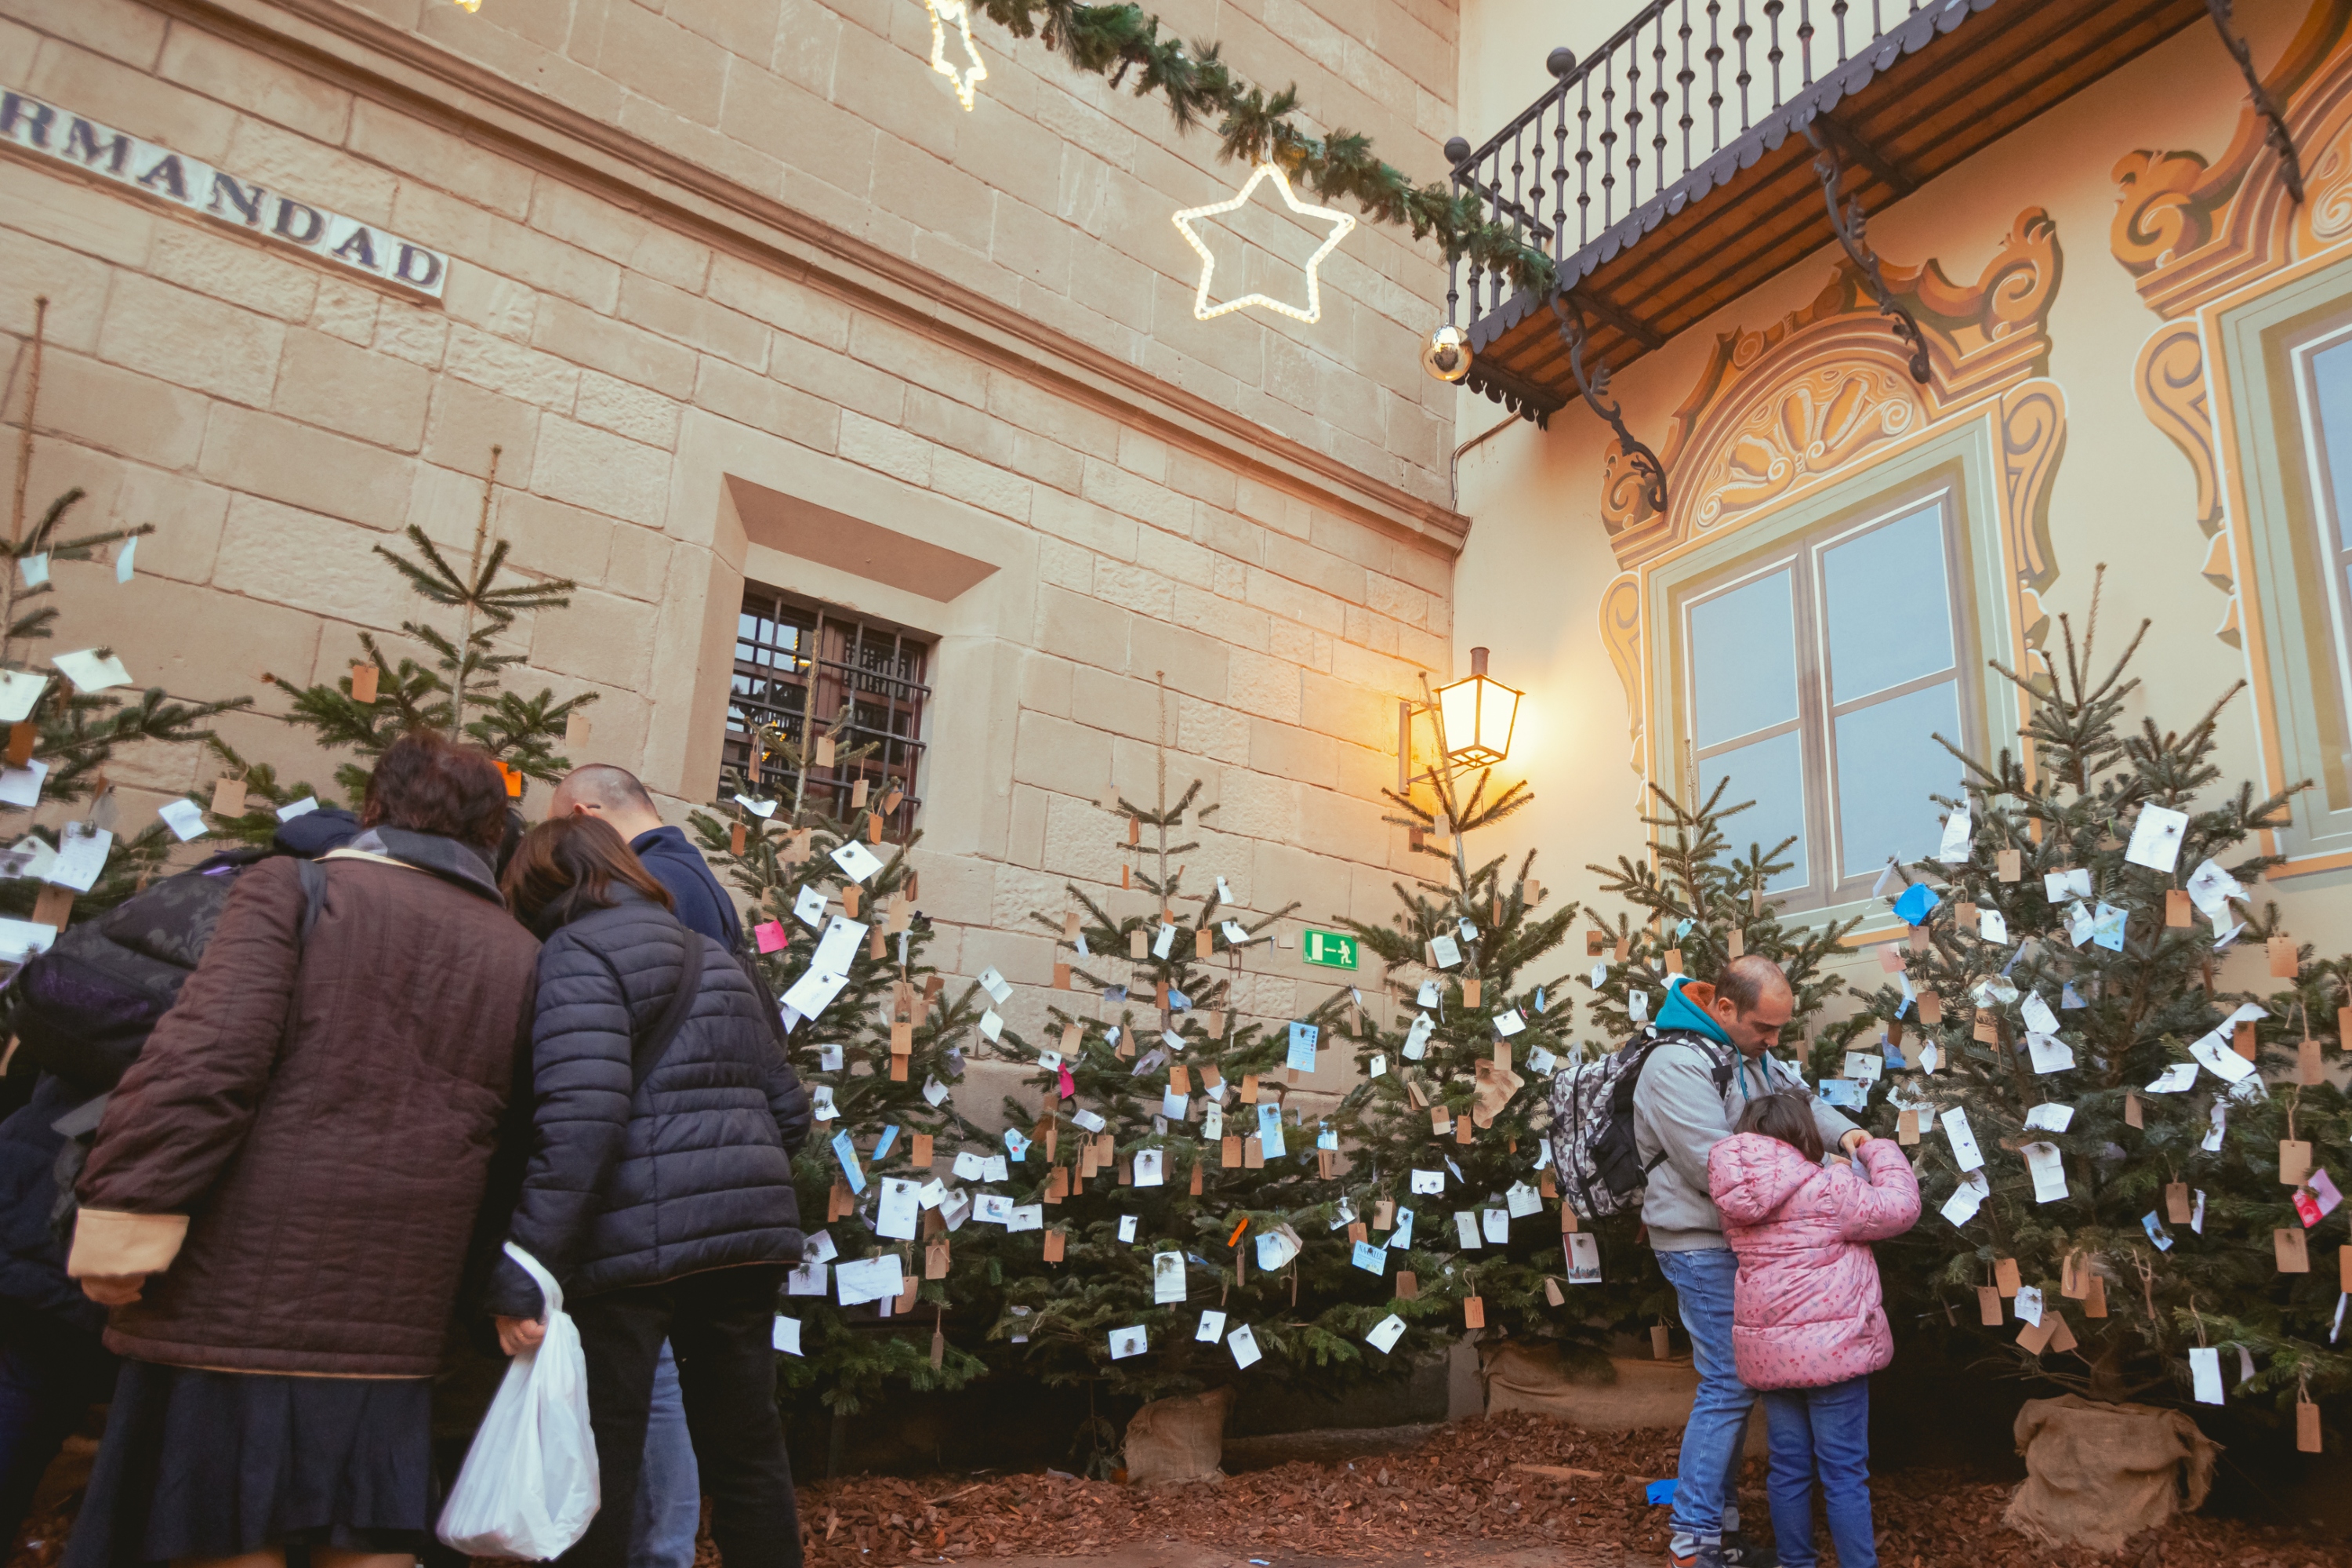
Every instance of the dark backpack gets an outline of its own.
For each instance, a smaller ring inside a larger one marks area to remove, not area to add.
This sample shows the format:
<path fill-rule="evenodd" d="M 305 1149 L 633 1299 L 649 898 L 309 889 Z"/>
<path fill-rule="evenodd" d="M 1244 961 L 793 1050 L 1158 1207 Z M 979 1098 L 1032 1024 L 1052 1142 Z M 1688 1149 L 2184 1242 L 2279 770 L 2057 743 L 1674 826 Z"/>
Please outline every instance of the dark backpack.
<path fill-rule="evenodd" d="M 1640 1077 L 1652 1053 L 1663 1044 L 1691 1046 L 1714 1061 L 1710 1075 L 1718 1093 L 1727 1092 L 1738 1066 L 1738 1051 L 1695 1032 L 1675 1029 L 1662 1033 L 1652 1025 L 1620 1049 L 1596 1060 L 1573 1060 L 1555 1074 L 1550 1092 L 1552 1153 L 1563 1197 L 1580 1215 L 1596 1218 L 1638 1205 L 1649 1173 L 1665 1159 L 1664 1152 L 1644 1164 L 1638 1152 L 1633 1103 Z"/>

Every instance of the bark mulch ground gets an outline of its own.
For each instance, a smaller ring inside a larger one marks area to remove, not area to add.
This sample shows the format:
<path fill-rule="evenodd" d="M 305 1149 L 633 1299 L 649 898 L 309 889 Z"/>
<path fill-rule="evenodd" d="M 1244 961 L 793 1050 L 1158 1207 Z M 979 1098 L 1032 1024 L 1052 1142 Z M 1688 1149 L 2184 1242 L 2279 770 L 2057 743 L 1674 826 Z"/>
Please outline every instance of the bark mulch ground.
<path fill-rule="evenodd" d="M 1440 1426 L 1412 1450 L 1329 1463 L 1290 1463 L 1205 1483 L 1143 1488 L 1031 1474 L 914 1479 L 864 1477 L 805 1485 L 799 1490 L 811 1568 L 877 1568 L 972 1560 L 1090 1558 L 1123 1568 L 1240 1568 L 1255 1561 L 1277 1565 L 1457 1563 L 1496 1568 L 1652 1568 L 1663 1561 L 1667 1510 L 1646 1503 L 1643 1483 L 1675 1468 L 1677 1430 L 1593 1434 L 1524 1412 Z M 1882 1562 L 1895 1568 L 2352 1568 L 2352 1548 L 2242 1520 L 2190 1515 L 2137 1539 L 2119 1556 L 2033 1545 L 1999 1522 L 2012 1484 L 1951 1470 L 1905 1470 L 1874 1485 Z M 71 1498 L 38 1510 L 15 1547 L 6 1568 L 56 1568 L 71 1520 Z M 1747 1517 L 1762 1527 L 1761 1461 L 1750 1461 L 1743 1491 Z M 718 1568 L 706 1535 L 697 1568 Z"/>
<path fill-rule="evenodd" d="M 1229 1552 L 1233 1562 L 1497 1562 L 1515 1549 L 1549 1549 L 1533 1560 L 1575 1568 L 1645 1568 L 1664 1558 L 1667 1510 L 1646 1503 L 1643 1482 L 1673 1470 L 1681 1436 L 1676 1429 L 1592 1434 L 1537 1415 L 1511 1413 L 1444 1426 L 1414 1450 L 1336 1464 L 1288 1464 L 1204 1483 L 1143 1488 L 1031 1474 L 990 1478 L 859 1478 L 804 1486 L 800 1497 L 813 1568 L 1022 1557 L 1118 1556 L 1120 1549 L 1178 1542 Z M 1952 1471 L 1910 1470 L 1874 1485 L 1881 1560 L 1891 1568 L 2352 1568 L 2352 1549 L 2243 1521 L 2189 1516 L 2138 1539 L 2120 1556 L 2032 1544 L 1999 1522 L 2013 1485 Z M 1744 1489 L 1746 1517 L 1763 1530 L 1762 1461 L 1750 1460 Z M 1823 1562 L 1835 1561 L 1821 1531 Z"/>

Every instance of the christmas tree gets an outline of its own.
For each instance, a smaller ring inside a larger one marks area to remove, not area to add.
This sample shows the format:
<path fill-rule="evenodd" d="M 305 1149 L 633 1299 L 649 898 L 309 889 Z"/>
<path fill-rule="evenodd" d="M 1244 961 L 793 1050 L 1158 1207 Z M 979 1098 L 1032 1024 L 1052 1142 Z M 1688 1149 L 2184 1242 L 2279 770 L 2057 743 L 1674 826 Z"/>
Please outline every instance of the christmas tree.
<path fill-rule="evenodd" d="M 1936 858 L 1916 863 L 1894 906 L 1910 928 L 1895 979 L 1869 1000 L 1888 1067 L 1904 1066 L 1875 1110 L 1877 1127 L 1913 1145 L 1927 1215 L 1911 1235 L 1882 1248 L 1897 1321 L 1908 1311 L 1964 1348 L 1991 1340 L 2017 1374 L 2102 1400 L 2223 1399 L 2223 1365 L 2239 1398 L 2281 1407 L 2345 1384 L 2352 1364 L 2332 1343 L 2340 1282 L 2336 1259 L 2310 1261 L 2315 1229 L 2336 1206 L 2327 1158 L 2344 1169 L 2345 1102 L 2322 1075 L 2327 1047 L 2312 1027 L 2344 994 L 2344 962 L 2311 963 L 2269 914 L 2252 914 L 2246 886 L 2276 861 L 2252 837 L 2283 822 L 2291 790 L 2258 798 L 2251 784 L 2217 795 L 2217 720 L 2235 688 L 2185 731 L 2121 725 L 2136 681 L 2124 673 L 2147 625 L 2104 673 L 2094 663 L 2096 596 L 2080 647 L 2063 616 L 2063 661 L 2049 678 L 2027 679 L 1995 662 L 2027 710 L 2021 744 L 1986 763 L 1945 742 L 1966 766 Z M 2289 989 L 2265 998 L 2215 990 L 2222 953 L 2259 942 Z"/>
<path fill-rule="evenodd" d="M 1058 939 L 1055 987 L 1098 994 L 1100 1004 L 1049 1005 L 1055 1045 L 1038 1054 L 1036 1142 L 1047 1160 L 1037 1196 L 1048 1217 L 1038 1272 L 1012 1285 L 998 1334 L 1023 1346 L 1022 1369 L 1048 1382 L 1096 1381 L 1119 1394 L 1149 1399 L 1247 1376 L 1292 1377 L 1355 1354 L 1316 1320 L 1317 1280 L 1344 1266 L 1344 1247 L 1330 1240 L 1338 1205 L 1336 1132 L 1287 1102 L 1327 1044 L 1311 1023 L 1272 1029 L 1239 1016 L 1241 958 L 1297 905 L 1244 919 L 1223 876 L 1199 894 L 1185 893 L 1186 856 L 1200 841 L 1170 842 L 1218 810 L 1197 806 L 1201 780 L 1169 802 L 1163 753 L 1155 804 L 1118 797 L 1123 887 L 1143 894 L 1145 910 L 1121 916 L 1075 883 L 1065 888 L 1072 908 L 1032 918 Z"/>
<path fill-rule="evenodd" d="M 956 1109 L 953 1095 L 976 1032 L 1002 1028 L 974 982 L 951 998 L 925 954 L 935 931 L 917 908 L 918 882 L 907 857 L 921 835 L 910 827 L 892 844 L 886 825 L 900 807 L 899 785 L 868 776 L 877 744 L 843 745 L 856 709 L 847 700 L 828 727 L 808 735 L 802 722 L 769 724 L 754 736 L 748 773 L 730 774 L 730 815 L 695 812 L 689 820 L 702 847 L 748 900 L 756 961 L 792 1023 L 790 1055 L 816 1107 L 811 1135 L 794 1162 L 799 1201 L 811 1247 L 792 1281 L 786 1309 L 797 1324 L 798 1350 L 780 1366 L 786 1387 L 814 1391 L 836 1415 L 851 1415 L 887 1383 L 925 1389 L 958 1387 L 986 1368 L 982 1358 L 946 1336 L 948 1310 L 989 1324 L 1010 1238 L 1003 1229 L 967 1224 L 977 1206 L 970 1195 L 934 1177 L 934 1164 L 987 1136 Z M 835 816 L 812 799 L 811 779 L 823 773 L 836 785 L 815 792 L 844 808 Z M 900 1287 L 877 1296 L 866 1276 L 879 1271 Z"/>
<path fill-rule="evenodd" d="M 1523 782 L 1496 789 L 1491 768 L 1479 770 L 1465 798 L 1458 775 L 1447 765 L 1423 774 L 1432 804 L 1418 804 L 1412 792 L 1389 792 L 1414 854 L 1437 862 L 1436 876 L 1396 888 L 1402 907 L 1389 926 L 1341 921 L 1383 964 L 1382 995 L 1369 1008 L 1351 991 L 1331 997 L 1319 1016 L 1356 1026 L 1356 1059 L 1366 1079 L 1345 1098 L 1339 1121 L 1354 1163 L 1348 1196 L 1370 1231 L 1349 1262 L 1371 1289 L 1360 1293 L 1347 1324 L 1358 1339 L 1386 1324 L 1374 1344 L 1392 1364 L 1471 1329 L 1544 1338 L 1583 1331 L 1559 1310 L 1569 1300 L 1557 1194 L 1545 1138 L 1550 1076 L 1568 1052 L 1573 1011 L 1564 973 L 1528 974 L 1559 946 L 1578 914 L 1574 904 L 1538 915 L 1545 892 L 1532 876 L 1532 850 L 1510 871 L 1503 857 L 1474 864 L 1466 837 L 1522 810 L 1533 798 Z M 1393 1020 L 1379 1019 L 1394 1000 Z"/>
<path fill-rule="evenodd" d="M 6 734 L 5 778 L 0 778 L 0 813 L 14 820 L 0 885 L 0 912 L 62 929 L 73 915 L 96 913 L 125 899 L 163 866 L 173 844 L 204 832 L 200 815 L 174 811 L 123 837 L 117 835 L 119 805 L 107 769 L 121 747 L 134 742 L 199 743 L 214 739 L 205 720 L 248 705 L 248 698 L 202 703 L 174 700 L 159 687 L 123 696 L 134 679 L 107 646 L 58 654 L 36 668 L 37 645 L 53 640 L 58 613 L 57 566 L 95 562 L 111 552 L 116 584 L 131 581 L 138 540 L 155 531 L 152 524 L 75 533 L 65 525 L 86 494 L 77 487 L 56 498 L 27 528 L 26 501 L 48 300 L 37 299 L 21 437 L 13 488 L 4 603 L 0 603 L 0 721 Z M 0 963 L 22 962 L 30 933 L 19 932 L 0 948 Z M 92 584 L 99 595 L 114 585 Z"/>
<path fill-rule="evenodd" d="M 284 721 L 310 730 L 322 748 L 352 754 L 336 766 L 335 782 L 354 809 L 362 802 L 376 758 L 404 733 L 426 726 L 479 746 L 500 763 L 510 794 L 520 801 L 528 779 L 558 782 L 572 766 L 557 746 L 583 746 L 590 733 L 584 708 L 597 700 L 593 691 L 559 700 L 548 688 L 529 698 L 505 687 L 505 674 L 528 656 L 499 643 L 521 614 L 568 607 L 575 582 L 527 577 L 509 567 L 509 543 L 492 535 L 492 511 L 500 449 L 494 445 L 469 557 L 461 570 L 415 523 L 405 531 L 414 557 L 380 545 L 373 549 L 425 604 L 458 613 L 454 630 L 420 621 L 403 621 L 401 630 L 424 647 L 427 658 L 389 657 L 373 630 L 358 634 L 366 657 L 332 683 L 301 684 L 273 674 L 265 678 L 291 699 Z M 216 738 L 210 744 L 226 767 L 226 788 L 213 797 L 214 815 L 231 836 L 266 842 L 278 824 L 278 809 L 319 797 L 311 784 L 282 784 L 269 763 L 251 763 Z"/>
<path fill-rule="evenodd" d="M 1751 841 L 1742 856 L 1726 826 L 1754 803 L 1724 803 L 1732 781 L 1727 776 L 1695 807 L 1653 784 L 1654 811 L 1640 818 L 1652 834 L 1644 855 L 1586 868 L 1601 877 L 1602 892 L 1628 906 L 1612 922 L 1597 916 L 1585 929 L 1585 957 L 1591 961 L 1590 1022 L 1598 1037 L 1580 1050 L 1589 1058 L 1614 1051 L 1637 1036 L 1663 1005 L 1668 981 L 1678 974 L 1710 984 L 1731 959 L 1759 954 L 1778 963 L 1790 983 L 1794 1002 L 1782 1048 L 1820 1035 L 1811 1052 L 1815 1068 L 1867 1026 L 1853 1019 L 1823 1026 L 1822 1010 L 1843 988 L 1824 968 L 1860 921 L 1799 923 L 1786 921 L 1766 892 L 1774 879 L 1790 869 L 1793 836 L 1769 846 Z M 1640 1244 L 1638 1209 L 1579 1223 L 1595 1233 L 1602 1277 L 1599 1287 L 1580 1291 L 1577 1302 L 1595 1323 L 1622 1327 L 1664 1324 L 1675 1315 L 1675 1299 L 1647 1247 Z"/>

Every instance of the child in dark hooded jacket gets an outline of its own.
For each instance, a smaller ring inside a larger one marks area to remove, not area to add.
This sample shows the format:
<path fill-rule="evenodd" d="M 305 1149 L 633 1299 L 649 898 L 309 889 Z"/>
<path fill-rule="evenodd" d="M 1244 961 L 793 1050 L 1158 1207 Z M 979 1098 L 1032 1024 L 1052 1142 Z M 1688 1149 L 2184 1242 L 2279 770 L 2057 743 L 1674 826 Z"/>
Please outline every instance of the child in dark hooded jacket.
<path fill-rule="evenodd" d="M 1770 1441 L 1769 1502 L 1782 1568 L 1813 1568 L 1812 1491 L 1818 1477 L 1842 1568 L 1877 1568 L 1867 1475 L 1868 1375 L 1892 1361 L 1892 1347 L 1871 1241 L 1899 1236 L 1917 1221 L 1920 1205 L 1916 1178 L 1897 1144 L 1868 1139 L 1854 1147 L 1860 1169 L 1828 1164 L 1811 1109 L 1795 1095 L 1773 1094 L 1751 1101 L 1733 1136 L 1717 1144 L 1708 1160 L 1710 1187 L 1727 1243 L 1738 1257 L 1732 1338 L 1739 1378 L 1765 1394 Z"/>

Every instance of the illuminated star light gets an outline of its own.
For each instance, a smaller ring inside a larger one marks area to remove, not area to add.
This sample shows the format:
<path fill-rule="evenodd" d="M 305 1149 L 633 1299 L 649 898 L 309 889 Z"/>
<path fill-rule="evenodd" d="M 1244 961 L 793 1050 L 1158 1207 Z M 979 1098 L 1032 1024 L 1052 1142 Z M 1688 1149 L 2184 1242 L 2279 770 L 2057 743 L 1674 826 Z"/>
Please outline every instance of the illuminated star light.
<path fill-rule="evenodd" d="M 1174 213 L 1172 222 L 1203 263 L 1194 305 L 1195 319 L 1204 321 L 1252 305 L 1259 305 L 1310 325 L 1320 319 L 1319 267 L 1354 228 L 1357 218 L 1336 210 L 1299 202 L 1281 168 L 1270 163 L 1260 164 L 1236 195 L 1220 203 Z M 1194 221 L 1234 211 L 1246 205 L 1259 184 L 1271 177 L 1290 210 L 1303 216 L 1330 221 L 1332 231 L 1305 263 L 1308 302 L 1304 310 L 1260 293 L 1252 293 L 1213 307 L 1209 302 L 1215 264 L 1213 255 L 1192 225 Z"/>
<path fill-rule="evenodd" d="M 933 42 L 930 61 L 933 71 L 949 78 L 965 110 L 973 110 L 977 85 L 989 75 L 974 46 L 970 26 L 969 0 L 925 0 L 930 16 Z M 963 50 L 970 63 L 969 71 L 961 71 L 946 59 L 946 23 L 953 22 L 958 27 Z"/>

